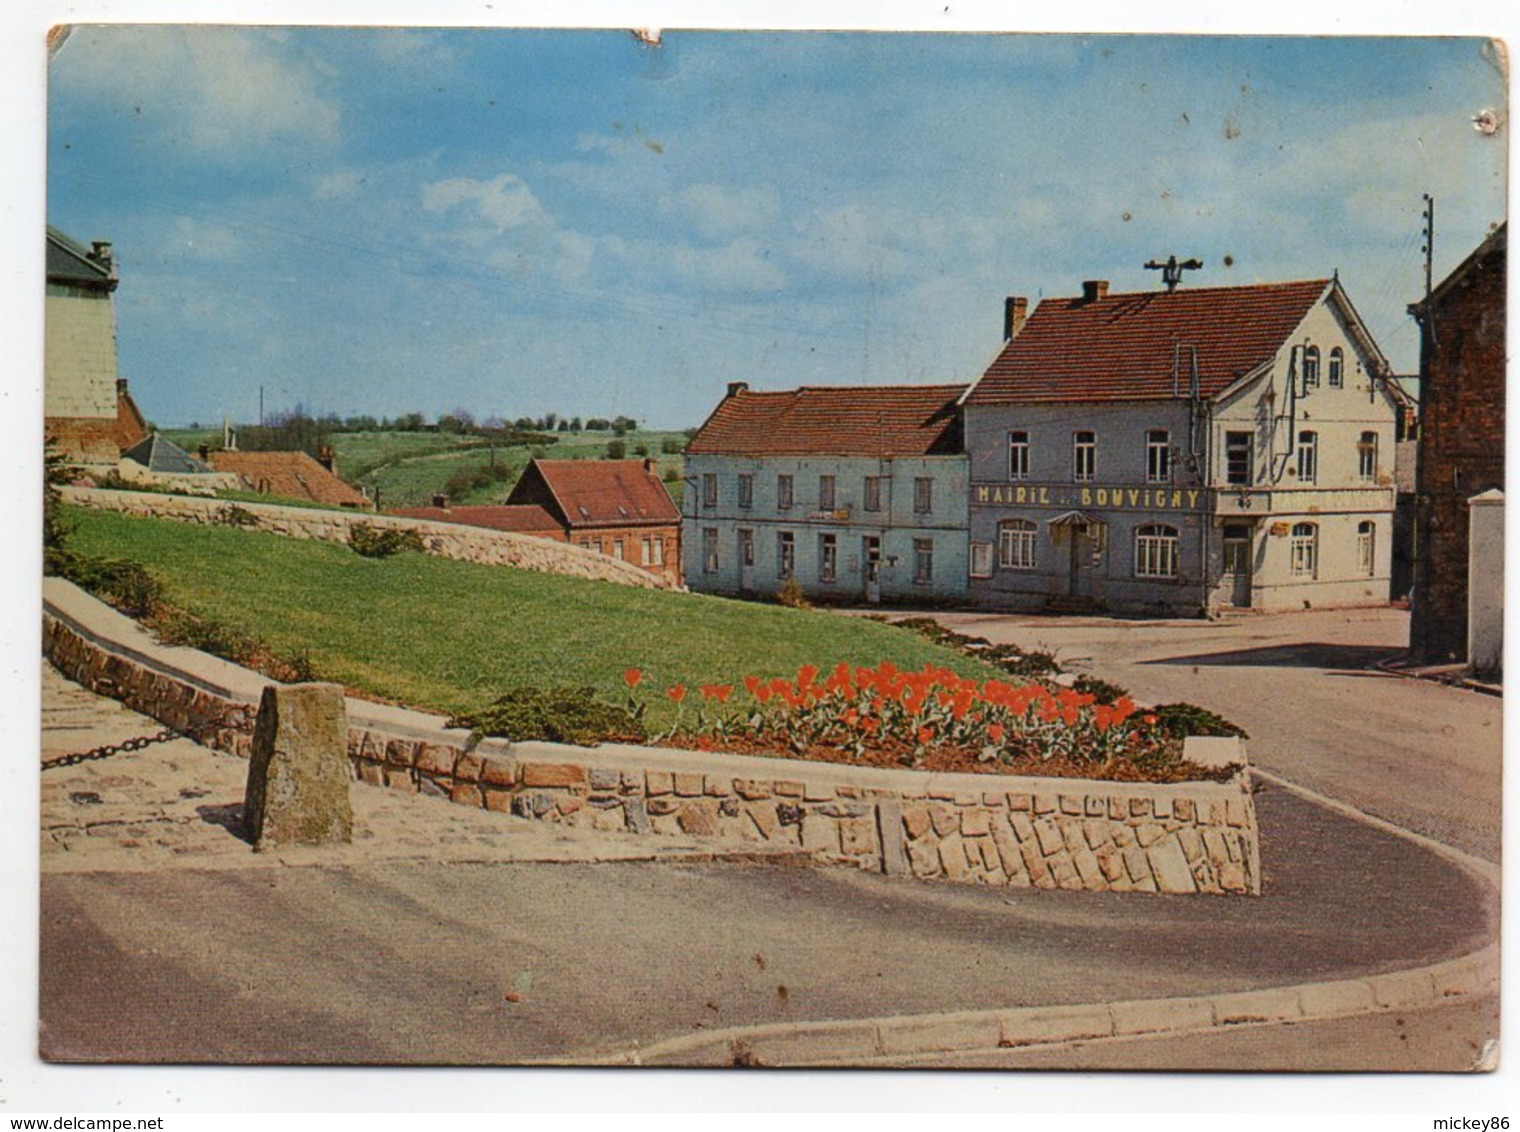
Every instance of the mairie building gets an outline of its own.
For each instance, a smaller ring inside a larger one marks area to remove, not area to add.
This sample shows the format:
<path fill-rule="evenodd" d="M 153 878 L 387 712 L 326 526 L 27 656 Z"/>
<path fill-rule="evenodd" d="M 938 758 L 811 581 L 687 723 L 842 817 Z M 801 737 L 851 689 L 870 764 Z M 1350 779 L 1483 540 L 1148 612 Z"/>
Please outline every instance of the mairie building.
<path fill-rule="evenodd" d="M 1009 298 L 1004 309 L 1004 347 L 962 400 L 964 444 L 969 457 L 967 603 L 974 606 L 1021 611 L 1091 609 L 1159 615 L 1201 615 L 1227 608 L 1273 610 L 1382 604 L 1389 600 L 1394 494 L 1393 465 L 1398 394 L 1389 368 L 1337 278 L 1284 283 L 1110 295 L 1106 282 L 1091 280 L 1077 297 L 1045 299 L 1030 314 L 1027 299 Z"/>
<path fill-rule="evenodd" d="M 737 381 L 687 446 L 683 518 L 684 577 L 692 591 L 773 596 L 791 578 L 809 598 L 846 602 L 965 600 L 967 580 L 967 458 L 961 445 L 958 402 L 965 385 L 816 387 L 760 393 Z"/>

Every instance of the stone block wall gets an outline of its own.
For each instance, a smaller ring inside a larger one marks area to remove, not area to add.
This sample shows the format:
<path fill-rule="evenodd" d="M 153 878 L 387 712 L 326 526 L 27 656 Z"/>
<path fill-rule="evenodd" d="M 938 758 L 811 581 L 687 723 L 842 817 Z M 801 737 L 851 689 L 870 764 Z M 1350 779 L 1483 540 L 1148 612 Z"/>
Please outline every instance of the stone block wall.
<path fill-rule="evenodd" d="M 678 835 L 796 849 L 821 860 L 906 877 L 1008 887 L 1162 893 L 1254 894 L 1261 891 L 1257 823 L 1247 778 L 1163 785 L 967 774 L 936 774 L 613 744 L 588 749 L 541 742 L 480 741 L 423 713 L 349 699 L 348 746 L 355 777 L 363 783 L 541 821 L 654 836 Z M 68 677 L 175 727 L 196 733 L 206 744 L 247 757 L 262 677 L 204 654 L 156 645 L 139 627 L 64 581 L 45 580 L 44 653 Z"/>
<path fill-rule="evenodd" d="M 618 583 L 652 589 L 671 588 L 673 581 L 587 549 L 543 538 L 434 521 L 345 511 L 239 502 L 234 505 L 252 515 L 257 522 L 250 528 L 294 538 L 347 543 L 353 525 L 363 524 L 378 528 L 416 530 L 421 536 L 428 552 L 442 557 Z M 216 524 L 231 505 L 226 501 L 156 493 L 69 487 L 61 488 L 64 500 L 69 503 L 136 516 L 172 519 L 191 523 Z"/>

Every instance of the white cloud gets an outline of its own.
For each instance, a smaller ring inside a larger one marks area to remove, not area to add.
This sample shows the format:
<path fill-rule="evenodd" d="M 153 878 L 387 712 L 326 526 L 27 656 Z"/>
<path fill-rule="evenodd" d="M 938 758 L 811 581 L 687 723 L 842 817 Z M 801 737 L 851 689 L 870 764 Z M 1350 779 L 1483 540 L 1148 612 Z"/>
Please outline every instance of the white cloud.
<path fill-rule="evenodd" d="M 465 178 L 455 178 L 424 185 L 422 196 L 422 207 L 429 212 L 450 212 L 461 206 L 469 206 L 474 214 L 499 230 L 516 228 L 531 224 L 542 224 L 549 220 L 548 214 L 524 181 L 513 174 L 502 174 L 488 181 Z"/>
<path fill-rule="evenodd" d="M 671 266 L 679 277 L 704 287 L 731 292 L 778 291 L 786 286 L 786 273 L 771 259 L 767 250 L 753 238 L 742 238 L 729 244 L 717 247 L 679 246 L 671 250 Z"/>
<path fill-rule="evenodd" d="M 781 219 L 781 201 L 776 189 L 768 186 L 751 186 L 731 188 L 711 183 L 696 183 L 664 198 L 661 203 L 662 211 L 677 220 L 688 225 L 704 238 L 719 239 L 746 232 L 753 232 L 773 228 Z"/>
<path fill-rule="evenodd" d="M 354 197 L 365 178 L 359 171 L 351 169 L 342 169 L 320 175 L 314 181 L 312 191 L 315 197 L 322 200 L 345 199 Z"/>
<path fill-rule="evenodd" d="M 199 258 L 217 260 L 232 260 L 243 253 L 243 241 L 235 231 L 223 225 L 198 220 L 188 217 L 177 217 L 174 224 L 173 239 L 175 244 Z"/>
<path fill-rule="evenodd" d="M 320 71 L 288 49 L 282 33 L 255 29 L 207 27 L 123 27 L 95 26 L 75 30 L 55 61 L 56 73 L 66 77 L 67 89 L 93 103 L 108 103 L 114 111 L 129 110 L 172 144 L 188 147 L 204 157 L 235 158 L 271 142 L 296 137 L 325 144 L 336 140 L 340 114 L 337 104 L 322 94 Z"/>

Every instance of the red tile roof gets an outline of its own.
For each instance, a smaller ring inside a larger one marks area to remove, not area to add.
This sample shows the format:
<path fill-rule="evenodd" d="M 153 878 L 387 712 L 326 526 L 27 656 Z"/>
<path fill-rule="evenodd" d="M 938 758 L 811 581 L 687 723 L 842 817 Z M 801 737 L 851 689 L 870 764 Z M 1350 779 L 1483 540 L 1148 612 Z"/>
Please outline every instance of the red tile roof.
<path fill-rule="evenodd" d="M 1196 348 L 1202 395 L 1213 397 L 1273 357 L 1331 285 L 1330 279 L 1286 283 L 1111 295 L 1094 299 L 1048 299 L 1041 302 L 1018 334 L 1008 342 L 967 397 L 966 404 L 1018 404 L 1171 398 L 1177 371 L 1185 395 L 1191 375 L 1191 346 Z M 1185 347 L 1174 371 L 1175 344 Z"/>
<path fill-rule="evenodd" d="M 262 452 L 224 450 L 210 453 L 208 459 L 215 471 L 235 473 L 246 490 L 289 498 L 309 500 L 332 505 L 360 507 L 368 503 L 362 494 L 340 479 L 308 454 L 300 451 Z"/>
<path fill-rule="evenodd" d="M 563 536 L 564 530 L 562 524 L 544 508 L 536 505 L 483 505 L 479 506 L 406 508 L 393 510 L 386 513 L 400 517 L 449 522 L 481 528 L 541 536 Z"/>
<path fill-rule="evenodd" d="M 753 392 L 737 383 L 689 443 L 686 452 L 696 455 L 822 455 L 896 457 L 954 454 L 959 451 L 959 426 L 955 403 L 965 391 L 965 385 L 807 387 L 781 392 Z"/>
<path fill-rule="evenodd" d="M 570 527 L 680 524 L 680 514 L 658 475 L 641 460 L 555 460 L 533 459 L 508 498 L 508 502 L 526 502 L 535 498 L 533 493 L 542 481 Z"/>

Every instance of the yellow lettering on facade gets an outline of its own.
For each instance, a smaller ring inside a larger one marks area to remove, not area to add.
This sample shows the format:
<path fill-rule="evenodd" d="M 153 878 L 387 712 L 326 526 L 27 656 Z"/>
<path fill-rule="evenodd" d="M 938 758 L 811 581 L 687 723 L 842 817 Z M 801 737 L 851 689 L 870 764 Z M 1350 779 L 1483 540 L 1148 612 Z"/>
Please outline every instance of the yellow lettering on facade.
<path fill-rule="evenodd" d="M 1181 508 L 1183 496 L 1181 490 L 1172 492 L 1171 505 L 1174 508 Z"/>
<path fill-rule="evenodd" d="M 1134 507 L 1138 505 L 1140 493 L 1138 489 L 1129 489 L 1128 493 L 1130 506 Z"/>
<path fill-rule="evenodd" d="M 1049 490 L 1046 486 L 1039 489 L 1039 502 L 1043 504 L 1049 504 Z"/>
<path fill-rule="evenodd" d="M 1199 496 L 1199 491 L 1192 490 L 1188 492 L 1190 508 L 1196 508 Z"/>
<path fill-rule="evenodd" d="M 989 489 L 985 486 L 979 486 L 977 490 L 978 502 L 985 503 L 989 502 Z"/>
<path fill-rule="evenodd" d="M 1091 505 L 1092 501 L 1092 494 L 1091 489 L 1085 488 L 1080 489 L 1080 504 L 1084 506 Z"/>
<path fill-rule="evenodd" d="M 1016 504 L 1022 504 L 1027 502 L 1027 488 L 1023 487 L 1013 488 L 1013 502 Z"/>

